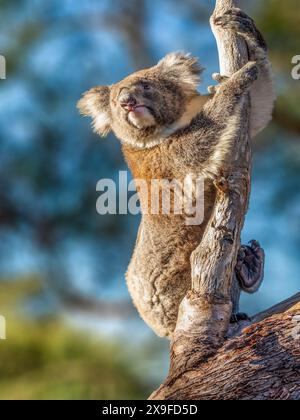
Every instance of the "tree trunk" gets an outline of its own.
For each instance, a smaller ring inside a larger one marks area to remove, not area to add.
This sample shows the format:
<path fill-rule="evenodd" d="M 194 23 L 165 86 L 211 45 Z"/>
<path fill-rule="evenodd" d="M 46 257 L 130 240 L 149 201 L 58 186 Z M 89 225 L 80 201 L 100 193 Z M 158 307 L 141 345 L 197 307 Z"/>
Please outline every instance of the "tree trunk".
<path fill-rule="evenodd" d="M 240 132 L 236 139 L 235 154 L 232 158 L 232 172 L 217 185 L 217 197 L 212 216 L 201 242 L 191 256 L 192 272 L 192 289 L 185 297 L 180 305 L 177 324 L 171 344 L 169 374 L 164 384 L 149 399 L 243 399 L 300 397 L 299 382 L 300 356 L 298 336 L 297 310 L 300 314 L 300 304 L 290 308 L 290 303 L 282 306 L 282 313 L 274 315 L 274 308 L 254 320 L 254 324 L 244 323 L 229 330 L 229 322 L 232 311 L 231 294 L 231 287 L 234 269 L 240 244 L 240 236 L 248 206 L 250 190 L 251 156 L 249 133 L 250 100 L 248 98 L 242 111 L 242 122 Z M 216 7 L 211 20 L 212 29 L 217 41 L 221 74 L 229 76 L 240 69 L 249 60 L 246 44 L 235 34 L 214 25 L 214 17 L 222 15 L 227 9 L 238 6 L 234 0 L 216 0 Z M 247 327 L 238 338 L 229 338 L 240 333 L 243 327 Z M 299 296 L 292 299 L 294 304 L 300 300 Z"/>

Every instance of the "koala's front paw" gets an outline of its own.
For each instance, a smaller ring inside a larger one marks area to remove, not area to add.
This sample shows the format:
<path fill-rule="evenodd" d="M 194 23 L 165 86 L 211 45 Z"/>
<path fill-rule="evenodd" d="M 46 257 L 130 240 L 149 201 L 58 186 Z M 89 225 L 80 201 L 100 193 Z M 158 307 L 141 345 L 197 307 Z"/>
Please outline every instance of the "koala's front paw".
<path fill-rule="evenodd" d="M 250 17 L 238 8 L 231 8 L 221 16 L 214 18 L 214 24 L 221 27 L 225 29 L 233 30 L 241 36 L 245 38 L 251 52 L 252 58 L 259 59 L 264 59 L 266 56 L 267 46 L 265 41 L 263 37 L 257 28 L 252 18 Z"/>
<path fill-rule="evenodd" d="M 211 78 L 219 83 L 219 85 L 212 85 L 208 87 L 208 92 L 211 94 L 216 94 L 222 84 L 229 80 L 229 78 L 228 76 L 224 76 L 219 73 L 213 73 Z"/>
<path fill-rule="evenodd" d="M 221 16 L 214 18 L 214 24 L 222 26 L 225 29 L 230 29 L 235 31 L 239 33 L 252 33 L 255 26 L 253 19 L 251 18 L 241 10 L 237 8 L 232 8 L 227 11 Z"/>
<path fill-rule="evenodd" d="M 220 75 L 222 74 L 215 72 L 217 73 L 213 73 L 212 76 L 213 80 L 217 81 L 218 83 L 222 83 L 226 82 L 229 78 L 228 76 Z"/>

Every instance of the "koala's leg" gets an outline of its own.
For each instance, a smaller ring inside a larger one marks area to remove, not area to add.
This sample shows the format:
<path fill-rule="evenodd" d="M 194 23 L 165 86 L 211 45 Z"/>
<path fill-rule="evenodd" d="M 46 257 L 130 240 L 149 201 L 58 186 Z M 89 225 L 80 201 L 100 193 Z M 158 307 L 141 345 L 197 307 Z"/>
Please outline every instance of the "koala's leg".
<path fill-rule="evenodd" d="M 265 40 L 252 19 L 238 8 L 232 8 L 219 17 L 215 19 L 215 23 L 223 27 L 234 31 L 244 38 L 248 46 L 250 60 L 258 62 L 259 70 L 259 75 L 257 80 L 253 85 L 250 91 L 251 101 L 252 107 L 250 119 L 250 129 L 251 137 L 253 137 L 267 125 L 271 119 L 274 106 L 275 97 L 272 68 L 267 55 L 267 46 Z"/>
<path fill-rule="evenodd" d="M 255 293 L 261 285 L 264 275 L 264 270 L 265 254 L 259 243 L 253 240 L 248 246 L 243 245 L 240 249 L 238 256 L 237 264 L 235 270 L 235 275 L 233 280 L 232 291 L 233 313 L 232 318 L 232 322 L 238 322 L 236 321 L 247 319 L 247 315 L 239 312 L 239 299 L 241 290 L 251 294 Z"/>

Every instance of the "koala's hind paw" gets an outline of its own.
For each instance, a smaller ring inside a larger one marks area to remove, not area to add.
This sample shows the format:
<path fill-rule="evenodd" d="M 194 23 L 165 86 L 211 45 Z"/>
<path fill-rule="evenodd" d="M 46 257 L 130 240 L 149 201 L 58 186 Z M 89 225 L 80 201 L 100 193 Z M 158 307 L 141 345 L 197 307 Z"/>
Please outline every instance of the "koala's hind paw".
<path fill-rule="evenodd" d="M 238 280 L 242 289 L 243 290 L 248 293 L 255 293 L 259 288 L 263 280 L 264 274 L 264 270 L 265 254 L 263 250 L 258 242 L 253 239 L 248 246 L 242 246 L 239 251 L 237 264 L 235 269 Z"/>

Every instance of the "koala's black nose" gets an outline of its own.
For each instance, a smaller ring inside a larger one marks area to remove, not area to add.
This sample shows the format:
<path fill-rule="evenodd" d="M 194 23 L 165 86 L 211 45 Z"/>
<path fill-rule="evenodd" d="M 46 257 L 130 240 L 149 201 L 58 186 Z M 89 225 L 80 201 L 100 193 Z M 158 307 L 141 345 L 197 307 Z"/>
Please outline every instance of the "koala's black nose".
<path fill-rule="evenodd" d="M 133 95 L 129 93 L 124 93 L 126 94 L 122 94 L 120 98 L 119 97 L 120 104 L 123 108 L 127 109 L 131 109 L 135 107 L 137 105 L 137 101 Z"/>

